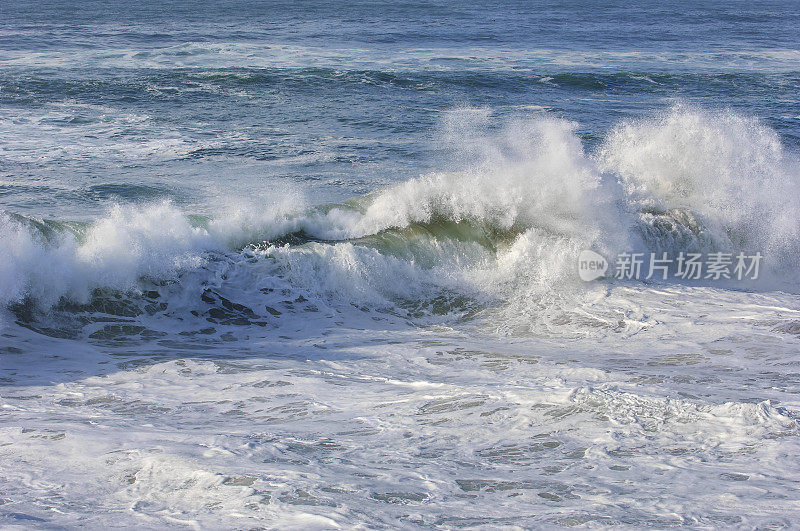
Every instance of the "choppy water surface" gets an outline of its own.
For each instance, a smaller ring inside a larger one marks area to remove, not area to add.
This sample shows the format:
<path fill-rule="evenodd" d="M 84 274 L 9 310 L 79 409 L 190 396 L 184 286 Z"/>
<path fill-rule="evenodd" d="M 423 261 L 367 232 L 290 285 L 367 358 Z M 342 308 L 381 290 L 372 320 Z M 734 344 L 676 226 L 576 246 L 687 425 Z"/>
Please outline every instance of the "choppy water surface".
<path fill-rule="evenodd" d="M 284 528 L 385 527 L 791 527 L 797 518 L 800 302 L 796 287 L 800 239 L 800 103 L 800 11 L 792 2 L 622 5 L 497 3 L 490 5 L 315 3 L 257 6 L 236 2 L 139 4 L 17 2 L 0 10 L 0 524 L 27 527 L 91 526 Z M 602 253 L 762 253 L 764 264 L 757 281 L 578 279 L 577 255 L 586 248 Z"/>

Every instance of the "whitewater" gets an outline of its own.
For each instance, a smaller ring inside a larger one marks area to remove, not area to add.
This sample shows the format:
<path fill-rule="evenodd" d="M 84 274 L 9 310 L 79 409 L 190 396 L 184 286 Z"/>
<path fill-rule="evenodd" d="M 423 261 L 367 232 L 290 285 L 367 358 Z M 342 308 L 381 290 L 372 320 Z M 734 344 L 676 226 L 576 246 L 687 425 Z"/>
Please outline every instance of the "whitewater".
<path fill-rule="evenodd" d="M 509 122 L 490 134 L 488 109 L 454 110 L 448 127 L 470 169 L 429 174 L 344 202 L 313 207 L 297 196 L 212 217 L 192 216 L 166 201 L 137 207 L 118 205 L 93 223 L 74 223 L 4 214 L 2 243 L 4 370 L 2 453 L 7 504 L 27 503 L 21 522 L 158 524 L 251 525 L 266 517 L 287 526 L 388 525 L 399 520 L 410 526 L 596 524 L 780 525 L 795 512 L 797 379 L 786 369 L 796 364 L 800 311 L 796 295 L 798 159 L 784 148 L 775 132 L 752 118 L 678 106 L 658 116 L 617 124 L 594 152 L 587 152 L 575 132 L 578 124 L 541 113 Z M 605 278 L 586 284 L 577 277 L 577 255 L 584 248 L 610 254 L 618 250 L 756 249 L 770 258 L 758 283 L 644 282 Z"/>
<path fill-rule="evenodd" d="M 198 2 L 86 3 L 20 1 L 0 7 L 0 528 L 353 529 L 793 528 L 800 517 L 800 290 L 800 41 L 800 12 L 791 2 L 644 2 L 640 5 L 466 4 Z M 761 258 L 746 274 L 682 276 L 678 256 Z M 664 276 L 618 274 L 622 256 L 669 257 Z M 579 260 L 589 252 L 609 266 L 586 281 Z"/>

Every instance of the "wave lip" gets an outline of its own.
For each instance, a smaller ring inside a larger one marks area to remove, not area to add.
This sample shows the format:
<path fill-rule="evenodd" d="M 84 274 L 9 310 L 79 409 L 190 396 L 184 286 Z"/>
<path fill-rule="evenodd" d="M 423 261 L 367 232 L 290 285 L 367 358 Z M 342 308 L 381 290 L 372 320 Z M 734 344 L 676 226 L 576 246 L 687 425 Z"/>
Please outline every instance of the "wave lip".
<path fill-rule="evenodd" d="M 797 158 L 784 149 L 777 134 L 761 122 L 727 112 L 713 112 L 678 106 L 653 118 L 620 123 L 593 154 L 584 149 L 575 123 L 541 114 L 496 125 L 490 111 L 481 108 L 451 113 L 445 121 L 445 141 L 455 149 L 458 161 L 449 171 L 429 174 L 338 204 L 312 207 L 301 197 L 288 194 L 278 202 L 248 208 L 232 205 L 213 218 L 186 216 L 169 202 L 140 206 L 117 206 L 93 224 L 35 223 L 6 214 L 0 217 L 0 305 L 32 300 L 47 308 L 63 298 L 85 302 L 95 288 L 135 290 L 141 277 L 173 281 L 186 271 L 206 268 L 214 275 L 213 256 L 222 255 L 237 268 L 251 268 L 253 260 L 269 262 L 271 274 L 288 279 L 306 295 L 343 301 L 356 299 L 383 306 L 446 294 L 523 309 L 521 316 L 542 315 L 542 308 L 581 303 L 594 290 L 580 284 L 576 269 L 578 254 L 586 248 L 607 257 L 625 252 L 761 252 L 770 268 L 764 276 L 794 276 L 800 238 Z"/>
<path fill-rule="evenodd" d="M 124 291 L 136 288 L 138 280 L 144 276 L 166 279 L 182 269 L 196 267 L 204 262 L 203 251 L 221 248 L 204 229 L 192 226 L 186 217 L 167 202 L 140 209 L 130 206 L 114 206 L 108 216 L 88 227 L 83 235 L 68 231 L 59 233 L 52 241 L 46 241 L 41 233 L 33 232 L 26 226 L 6 215 L 0 215 L 0 230 L 3 235 L 0 244 L 5 252 L 0 257 L 0 276 L 3 288 L 0 292 L 0 303 L 5 305 L 30 298 L 45 306 L 51 306 L 63 297 L 85 303 L 93 289 L 105 287 Z"/>

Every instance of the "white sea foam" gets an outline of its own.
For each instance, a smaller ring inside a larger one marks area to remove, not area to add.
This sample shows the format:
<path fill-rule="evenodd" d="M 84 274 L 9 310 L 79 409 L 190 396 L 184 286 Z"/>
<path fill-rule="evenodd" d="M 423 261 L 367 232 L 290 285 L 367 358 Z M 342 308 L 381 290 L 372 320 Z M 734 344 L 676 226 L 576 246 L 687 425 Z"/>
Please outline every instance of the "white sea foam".
<path fill-rule="evenodd" d="M 766 400 L 748 404 L 747 374 L 734 370 L 748 358 L 720 355 L 705 361 L 674 355 L 681 351 L 649 339 L 633 345 L 648 346 L 649 354 L 630 347 L 624 356 L 615 356 L 613 343 L 572 344 L 566 350 L 545 342 L 495 342 L 475 333 L 465 338 L 446 332 L 395 333 L 377 338 L 374 331 L 338 326 L 326 330 L 330 349 L 310 357 L 301 333 L 278 341 L 262 338 L 241 358 L 216 360 L 178 359 L 51 384 L 27 386 L 0 399 L 9 419 L 0 430 L 0 462 L 11 464 L 0 469 L 14 512 L 67 524 L 132 523 L 146 527 L 237 525 L 288 521 L 319 527 L 375 526 L 408 519 L 410 509 L 420 516 L 408 525 L 418 529 L 450 513 L 491 527 L 512 512 L 516 523 L 530 527 L 565 525 L 583 517 L 598 524 L 613 522 L 732 523 L 763 524 L 795 513 L 797 425 L 786 408 L 797 409 L 795 398 L 781 408 Z M 26 354 L 26 372 L 17 356 L 12 361 L 17 379 L 53 364 L 44 351 Z M 687 394 L 703 392 L 708 377 L 724 378 L 735 398 L 689 398 Z M 690 337 L 700 349 L 708 326 L 701 322 Z M 789 346 L 772 351 L 783 361 L 795 359 Z M 653 381 L 627 382 L 632 367 Z M 752 360 L 751 371 L 777 360 Z M 674 365 L 652 365 L 671 353 Z M 753 507 L 746 515 L 741 512 L 742 499 Z"/>
<path fill-rule="evenodd" d="M 47 242 L 19 222 L 4 215 L 2 239 L 3 304 L 28 298 L 50 306 L 62 296 L 84 301 L 92 288 L 133 289 L 140 277 L 174 278 L 177 273 L 204 264 L 206 252 L 227 252 L 247 268 L 248 260 L 236 257 L 242 247 L 296 233 L 324 240 L 349 240 L 340 244 L 318 243 L 296 246 L 259 245 L 262 255 L 295 279 L 297 289 L 318 289 L 346 300 L 349 293 L 380 293 L 382 301 L 407 297 L 431 287 L 496 300 L 520 300 L 537 308 L 543 294 L 569 299 L 578 285 L 574 257 L 586 247 L 610 254 L 640 245 L 677 251 L 699 243 L 722 249 L 759 251 L 768 256 L 774 270 L 791 265 L 797 255 L 798 229 L 797 160 L 784 151 L 775 133 L 763 124 L 731 113 L 713 113 L 679 106 L 655 118 L 618 125 L 595 154 L 587 153 L 575 132 L 577 124 L 539 114 L 492 129 L 492 114 L 484 109 L 453 113 L 445 124 L 446 142 L 458 149 L 458 162 L 450 172 L 427 174 L 347 203 L 321 208 L 311 207 L 300 193 L 288 193 L 268 204 L 219 203 L 224 210 L 202 226 L 193 225 L 174 205 L 117 206 L 78 237 L 66 232 Z M 658 219 L 669 219 L 672 230 L 664 230 Z"/>
<path fill-rule="evenodd" d="M 662 210 L 684 209 L 696 216 L 713 241 L 722 247 L 764 251 L 772 260 L 781 259 L 785 263 L 796 259 L 800 237 L 800 196 L 796 191 L 800 182 L 800 164 L 795 155 L 786 152 L 776 132 L 756 119 L 739 116 L 729 111 L 711 112 L 679 106 L 652 119 L 622 123 L 612 131 L 598 154 L 601 170 L 618 175 L 625 188 L 626 200 L 632 205 L 652 206 Z"/>
<path fill-rule="evenodd" d="M 46 306 L 51 305 L 64 296 L 85 302 L 91 289 L 103 287 L 126 290 L 135 288 L 140 277 L 168 278 L 181 269 L 196 267 L 204 262 L 201 252 L 219 248 L 218 244 L 206 231 L 192 226 L 181 212 L 167 203 L 142 208 L 115 206 L 107 216 L 92 225 L 79 242 L 75 235 L 69 232 L 60 233 L 53 242 L 46 242 L 43 237 L 7 215 L 2 216 L 0 268 L 2 272 L 2 303 L 19 302 L 27 296 Z"/>

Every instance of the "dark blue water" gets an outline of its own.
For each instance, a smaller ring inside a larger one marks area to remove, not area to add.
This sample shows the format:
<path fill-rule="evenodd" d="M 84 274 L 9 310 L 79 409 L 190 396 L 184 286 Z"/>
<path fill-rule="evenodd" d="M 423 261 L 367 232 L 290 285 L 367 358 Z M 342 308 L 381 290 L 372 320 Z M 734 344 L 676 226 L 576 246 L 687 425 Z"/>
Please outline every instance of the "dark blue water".
<path fill-rule="evenodd" d="M 141 2 L 21 2 L 6 2 L 0 8 L 0 195 L 4 209 L 30 215 L 89 220 L 112 201 L 169 198 L 193 212 L 206 212 L 218 195 L 254 197 L 289 185 L 316 202 L 340 200 L 453 163 L 439 132 L 445 112 L 462 107 L 486 107 L 497 117 L 526 115 L 532 108 L 575 121 L 589 150 L 619 120 L 647 115 L 681 101 L 712 109 L 727 108 L 762 119 L 779 132 L 788 146 L 800 145 L 800 7 L 794 2 L 648 2 L 632 5 L 628 2 L 499 2 L 453 6 L 445 2 L 398 3 L 394 2 Z"/>

